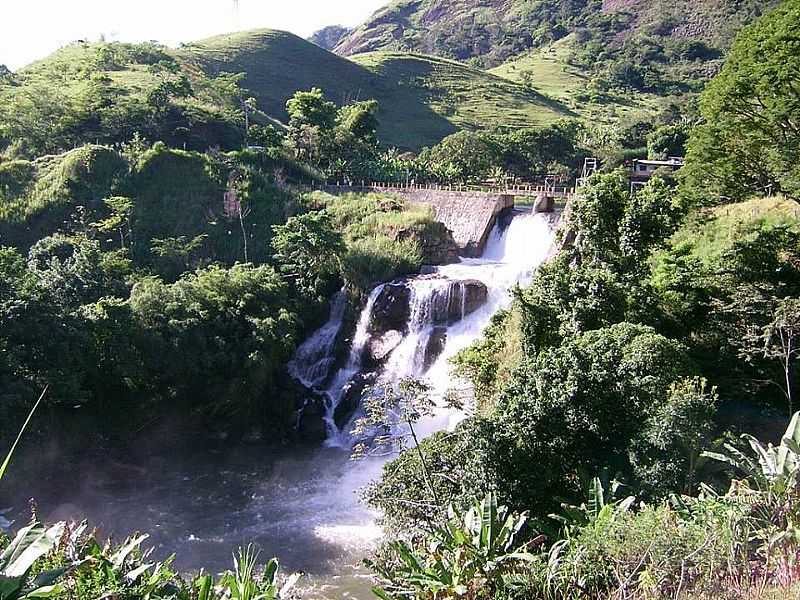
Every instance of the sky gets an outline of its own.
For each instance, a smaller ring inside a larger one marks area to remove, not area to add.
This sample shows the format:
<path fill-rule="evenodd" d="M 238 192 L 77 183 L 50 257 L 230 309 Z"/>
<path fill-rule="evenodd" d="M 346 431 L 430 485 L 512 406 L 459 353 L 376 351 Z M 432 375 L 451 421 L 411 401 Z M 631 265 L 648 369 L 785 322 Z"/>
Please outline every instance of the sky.
<path fill-rule="evenodd" d="M 80 39 L 91 41 L 104 36 L 106 40 L 131 41 L 155 40 L 171 46 L 231 31 L 258 28 L 269 28 L 287 30 L 304 37 L 325 26 L 337 24 L 354 26 L 365 20 L 371 13 L 386 4 L 389 0 L 238 0 L 238 10 L 233 0 L 0 0 L 0 63 L 14 70 L 45 56 L 67 43 Z"/>

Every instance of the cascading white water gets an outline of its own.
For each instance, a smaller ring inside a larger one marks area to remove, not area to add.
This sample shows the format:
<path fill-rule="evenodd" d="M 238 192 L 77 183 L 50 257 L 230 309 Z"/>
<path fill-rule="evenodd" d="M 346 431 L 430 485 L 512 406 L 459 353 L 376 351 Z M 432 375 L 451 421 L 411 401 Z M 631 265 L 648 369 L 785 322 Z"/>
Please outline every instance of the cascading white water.
<path fill-rule="evenodd" d="M 435 399 L 443 396 L 455 384 L 448 360 L 478 338 L 496 312 L 510 304 L 512 287 L 529 281 L 534 271 L 546 258 L 553 242 L 554 228 L 552 216 L 518 212 L 505 229 L 494 228 L 481 259 L 463 259 L 457 264 L 439 267 L 434 275 L 411 278 L 404 284 L 410 288 L 408 321 L 401 341 L 392 351 L 380 370 L 380 379 L 388 383 L 410 377 L 423 380 L 431 387 Z M 322 577 L 322 587 L 310 597 L 345 597 L 344 589 L 357 594 L 346 597 L 368 597 L 368 582 L 357 564 L 381 533 L 375 524 L 375 515 L 366 510 L 358 500 L 358 490 L 379 476 L 386 458 L 370 458 L 363 461 L 334 463 L 323 481 L 314 481 L 315 494 L 303 495 L 299 511 L 309 519 L 316 537 L 323 543 L 343 549 L 336 583 Z M 370 341 L 370 326 L 376 301 L 384 289 L 384 284 L 373 290 L 360 316 L 346 364 L 330 378 L 325 394 L 329 397 L 326 418 L 329 434 L 326 446 L 349 449 L 353 441 L 350 437 L 350 425 L 336 426 L 334 416 L 345 386 L 360 370 L 365 349 Z M 433 417 L 418 425 L 418 433 L 425 435 L 454 426 L 465 415 L 441 405 Z M 486 301 L 478 308 L 468 312 L 466 288 L 469 281 L 477 281 L 486 286 Z M 444 333 L 444 346 L 432 362 L 425 360 L 428 345 L 434 333 L 440 334 Z M 333 310 L 331 321 L 316 334 L 322 342 L 327 343 L 329 327 L 334 328 L 336 316 Z M 460 295 L 460 305 L 453 308 L 453 295 Z M 309 351 L 303 351 L 314 360 L 321 360 Z"/>
<path fill-rule="evenodd" d="M 342 326 L 347 304 L 347 297 L 343 289 L 332 298 L 329 320 L 302 344 L 298 348 L 293 358 L 288 365 L 289 374 L 309 389 L 315 389 L 324 383 L 328 376 L 335 360 L 335 344 Z"/>

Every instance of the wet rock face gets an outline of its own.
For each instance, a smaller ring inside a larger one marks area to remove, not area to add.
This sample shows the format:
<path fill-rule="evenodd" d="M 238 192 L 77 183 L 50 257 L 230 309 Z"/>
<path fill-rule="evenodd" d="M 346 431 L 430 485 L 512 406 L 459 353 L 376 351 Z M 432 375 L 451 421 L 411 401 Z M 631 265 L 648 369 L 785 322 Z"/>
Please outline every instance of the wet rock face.
<path fill-rule="evenodd" d="M 423 368 L 426 372 L 441 354 L 443 351 L 446 343 L 447 335 L 447 328 L 444 326 L 436 326 L 428 339 L 424 352 L 423 361 Z"/>
<path fill-rule="evenodd" d="M 454 282 L 451 292 L 447 318 L 448 322 L 455 322 L 474 312 L 486 303 L 488 296 L 488 289 L 483 282 L 476 280 L 465 280 L 467 281 Z"/>
<path fill-rule="evenodd" d="M 410 306 L 411 290 L 406 282 L 397 282 L 386 285 L 375 300 L 373 307 L 371 320 L 369 324 L 369 333 L 373 336 L 380 336 L 389 331 L 393 330 L 403 332 L 407 330 L 408 322 L 410 315 Z"/>
<path fill-rule="evenodd" d="M 414 300 L 413 283 L 409 281 L 399 281 L 385 286 L 375 301 L 369 328 L 371 338 L 367 351 L 373 360 L 379 361 L 386 357 L 400 342 L 400 335 L 407 333 L 412 310 L 411 304 Z M 487 302 L 488 290 L 485 284 L 478 280 L 448 281 L 441 279 L 442 285 L 436 289 L 432 295 L 421 301 L 430 303 L 428 307 L 422 307 L 421 312 L 428 315 L 431 325 L 441 325 L 454 323 L 475 311 Z M 437 279 L 435 274 L 431 279 Z"/>
<path fill-rule="evenodd" d="M 334 417 L 337 427 L 341 428 L 345 426 L 350 418 L 356 411 L 360 405 L 361 399 L 366 389 L 375 384 L 377 377 L 377 373 L 372 372 L 370 373 L 359 373 L 345 385 L 340 402 L 335 411 Z"/>
<path fill-rule="evenodd" d="M 395 348 L 400 345 L 403 339 L 403 333 L 397 330 L 390 330 L 380 336 L 372 337 L 367 344 L 366 351 L 366 355 L 364 359 L 367 366 L 376 366 L 383 362 Z"/>
<path fill-rule="evenodd" d="M 303 442 L 317 444 L 322 442 L 326 439 L 327 435 L 324 419 L 326 410 L 323 398 L 316 394 L 309 394 L 304 401 L 303 405 L 298 409 L 298 414 L 296 426 L 296 432 L 299 439 Z"/>

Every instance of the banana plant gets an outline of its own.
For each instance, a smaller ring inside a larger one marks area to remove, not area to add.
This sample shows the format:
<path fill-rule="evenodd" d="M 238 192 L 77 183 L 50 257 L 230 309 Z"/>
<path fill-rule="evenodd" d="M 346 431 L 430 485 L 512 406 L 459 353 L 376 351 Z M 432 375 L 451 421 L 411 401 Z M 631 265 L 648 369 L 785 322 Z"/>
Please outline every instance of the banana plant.
<path fill-rule="evenodd" d="M 115 589 L 128 591 L 133 595 L 144 600 L 161 597 L 173 591 L 175 574 L 170 567 L 176 556 L 171 556 L 163 561 L 150 560 L 154 549 L 143 549 L 142 545 L 150 536 L 138 535 L 128 537 L 120 546 L 113 546 L 109 540 L 102 547 L 93 536 L 83 539 L 82 535 L 86 528 L 85 522 L 78 526 L 73 535 L 69 535 L 64 552 L 69 556 L 77 550 L 78 554 L 86 557 L 86 561 L 92 563 L 95 572 L 101 573 L 105 581 L 112 582 Z"/>
<path fill-rule="evenodd" d="M 587 501 L 579 505 L 574 505 L 567 503 L 561 503 L 562 514 L 551 514 L 547 516 L 560 523 L 567 534 L 575 528 L 595 527 L 602 526 L 611 520 L 618 514 L 628 512 L 635 501 L 635 497 L 631 496 L 620 498 L 619 493 L 623 486 L 621 482 L 615 480 L 605 485 L 600 477 L 594 477 L 588 485 L 587 496 Z"/>
<path fill-rule="evenodd" d="M 527 551 L 528 544 L 519 544 L 519 537 L 528 519 L 527 513 L 517 514 L 498 504 L 495 495 L 490 493 L 482 500 L 477 500 L 463 516 L 451 505 L 448 510 L 448 519 L 444 526 L 436 529 L 425 543 L 414 546 L 404 541 L 395 541 L 388 544 L 398 561 L 398 566 L 379 566 L 374 563 L 367 563 L 385 580 L 386 586 L 373 588 L 375 595 L 384 600 L 400 598 L 453 598 L 466 597 L 479 591 L 492 594 L 504 585 L 507 577 L 519 567 L 521 562 L 531 562 L 536 558 Z"/>
<path fill-rule="evenodd" d="M 745 434 L 742 437 L 749 445 L 753 455 L 748 455 L 729 443 L 723 444 L 728 453 L 704 452 L 702 456 L 727 464 L 745 473 L 746 481 L 736 481 L 735 485 L 754 485 L 756 490 L 770 495 L 779 497 L 798 492 L 798 485 L 800 473 L 800 412 L 796 412 L 792 417 L 779 445 L 774 447 L 770 442 L 766 446 L 753 436 Z"/>
<path fill-rule="evenodd" d="M 703 456 L 729 465 L 745 474 L 744 480 L 733 480 L 726 499 L 748 506 L 750 515 L 749 521 L 753 526 L 751 541 L 758 543 L 758 550 L 769 559 L 778 550 L 793 556 L 800 547 L 800 460 L 800 412 L 793 415 L 779 445 L 763 444 L 753 436 L 743 435 L 743 439 L 749 443 L 751 453 L 747 454 L 730 444 L 723 445 L 728 453 L 704 452 Z"/>
<path fill-rule="evenodd" d="M 62 586 L 56 583 L 65 574 L 78 566 L 78 563 L 59 568 L 41 572 L 28 584 L 30 573 L 36 561 L 51 552 L 56 546 L 64 533 L 65 523 L 59 523 L 46 529 L 41 523 L 34 522 L 20 530 L 0 556 L 0 600 L 24 600 L 36 598 L 50 598 L 59 595 L 63 590 Z"/>
<path fill-rule="evenodd" d="M 279 562 L 273 558 L 266 565 L 262 576 L 257 576 L 256 571 L 258 553 L 251 544 L 244 549 L 240 549 L 234 559 L 234 571 L 222 574 L 217 581 L 212 575 L 202 573 L 192 582 L 196 593 L 196 600 L 279 600 L 287 598 L 290 591 L 296 584 L 301 574 L 293 574 L 286 579 L 283 584 L 279 586 Z"/>

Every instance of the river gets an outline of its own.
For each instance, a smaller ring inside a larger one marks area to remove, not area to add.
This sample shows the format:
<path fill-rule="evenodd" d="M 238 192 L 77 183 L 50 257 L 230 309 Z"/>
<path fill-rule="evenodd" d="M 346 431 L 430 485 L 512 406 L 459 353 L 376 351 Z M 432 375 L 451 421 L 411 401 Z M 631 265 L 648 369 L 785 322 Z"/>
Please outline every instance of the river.
<path fill-rule="evenodd" d="M 298 377 L 327 394 L 329 439 L 325 447 L 313 450 L 265 451 L 259 445 L 228 448 L 223 443 L 162 455 L 144 452 L 127 462 L 136 468 L 106 465 L 96 459 L 85 465 L 68 465 L 40 478 L 27 493 L 36 496 L 43 519 L 86 517 L 105 534 L 123 535 L 135 531 L 150 532 L 150 542 L 161 557 L 175 551 L 179 569 L 228 569 L 232 550 L 252 541 L 262 549 L 262 557 L 278 556 L 285 570 L 306 572 L 302 585 L 307 599 L 371 598 L 369 575 L 360 563 L 381 538 L 376 516 L 359 501 L 359 490 L 379 476 L 386 457 L 351 461 L 349 425 L 337 426 L 333 417 L 343 383 L 359 370 L 371 303 L 364 308 L 348 361 L 339 371 L 331 374 L 333 341 L 342 319 L 341 303 L 334 302 L 330 321 L 299 349 L 291 370 Z M 505 227 L 496 226 L 481 257 L 438 268 L 435 274 L 410 279 L 411 313 L 407 332 L 387 360 L 380 377 L 389 382 L 414 376 L 428 382 L 437 398 L 453 385 L 448 359 L 478 338 L 494 313 L 509 305 L 512 286 L 525 283 L 546 257 L 553 242 L 554 216 L 516 212 Z M 480 308 L 447 324 L 443 347 L 431 365 L 420 359 L 435 328 L 431 317 L 443 294 L 451 294 L 452 283 L 478 280 L 487 287 L 487 299 Z M 453 426 L 466 415 L 443 407 L 419 426 L 424 435 Z"/>

